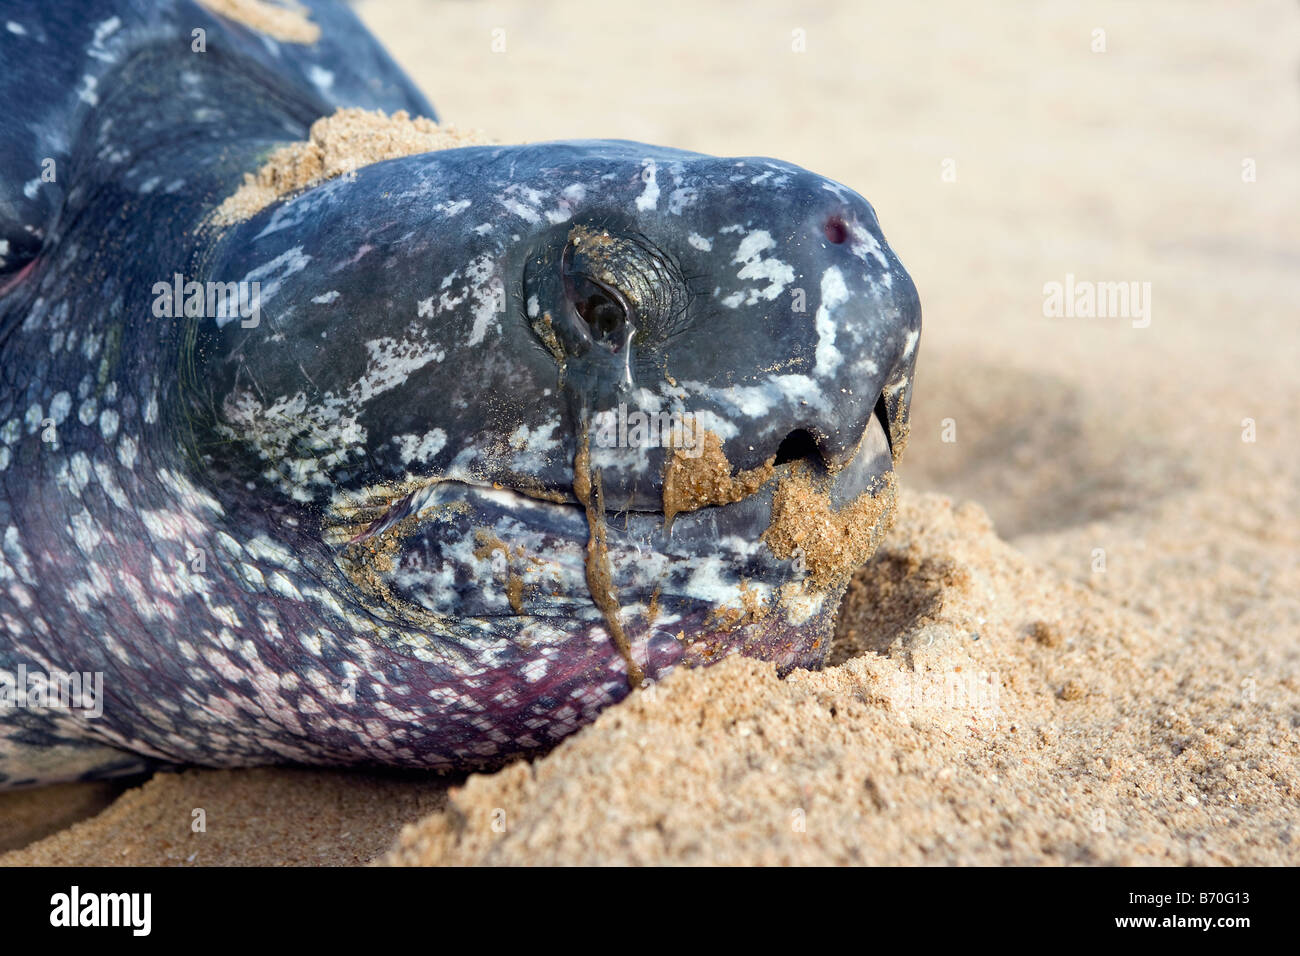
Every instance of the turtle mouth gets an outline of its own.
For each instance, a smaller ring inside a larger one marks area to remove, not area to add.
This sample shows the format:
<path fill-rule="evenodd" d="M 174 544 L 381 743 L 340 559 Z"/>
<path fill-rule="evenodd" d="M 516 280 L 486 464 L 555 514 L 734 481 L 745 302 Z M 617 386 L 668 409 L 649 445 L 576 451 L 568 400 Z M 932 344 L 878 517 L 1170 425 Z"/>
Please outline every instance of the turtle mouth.
<path fill-rule="evenodd" d="M 882 393 L 851 460 L 842 468 L 833 470 L 824 462 L 813 434 L 804 428 L 794 428 L 777 444 L 769 461 L 770 470 L 750 489 L 730 500 L 717 501 L 701 500 L 683 507 L 682 502 L 671 498 L 662 481 L 650 496 L 615 486 L 610 476 L 618 474 L 597 461 L 592 471 L 603 476 L 605 521 L 615 523 L 625 516 L 656 518 L 670 531 L 678 516 L 697 511 L 722 518 L 719 526 L 755 537 L 761 534 L 767 524 L 756 519 L 746 528 L 740 528 L 740 517 L 758 518 L 753 507 L 745 505 L 755 497 L 771 497 L 760 493 L 802 470 L 825 490 L 836 509 L 854 500 L 892 469 L 895 457 L 885 401 Z M 558 488 L 526 474 L 492 481 L 432 474 L 396 485 L 376 485 L 331 506 L 323 531 L 327 542 L 336 547 L 358 543 L 381 535 L 466 493 L 517 503 L 522 510 L 534 510 L 542 504 L 585 515 L 586 507 L 573 492 L 572 483 Z"/>
<path fill-rule="evenodd" d="M 772 489 L 798 474 L 805 474 L 825 492 L 837 509 L 856 499 L 892 470 L 892 452 L 886 423 L 880 412 L 872 416 L 856 453 L 848 465 L 834 473 L 820 461 L 812 436 L 805 429 L 792 430 L 778 446 L 769 474 L 751 492 L 734 501 L 702 505 L 697 509 L 617 505 L 617 494 L 606 490 L 605 520 L 613 527 L 624 517 L 661 522 L 668 539 L 679 522 L 685 527 L 697 522 L 685 519 L 692 513 L 709 519 L 719 532 L 759 538 L 768 525 L 764 518 L 770 516 Z M 587 511 L 571 490 L 555 491 L 530 483 L 510 484 L 433 476 L 417 482 L 371 511 L 364 524 L 352 523 L 347 536 L 335 538 L 336 543 L 353 544 L 388 533 L 404 523 L 431 515 L 473 495 L 504 509 L 530 513 L 550 507 L 585 518 Z"/>
<path fill-rule="evenodd" d="M 627 615 L 649 621 L 651 604 L 668 619 L 695 620 L 719 609 L 776 603 L 790 584 L 821 595 L 835 590 L 869 552 L 835 543 L 822 565 L 816 563 L 827 538 L 862 539 L 873 549 L 892 515 L 892 469 L 888 443 L 881 424 L 873 419 L 853 460 L 833 475 L 814 458 L 798 454 L 797 438 L 778 457 L 765 481 L 739 500 L 681 511 L 667 521 L 664 509 L 605 508 L 604 521 L 613 590 Z M 356 523 L 338 543 L 339 563 L 355 582 L 364 581 L 388 610 L 415 609 L 415 616 L 498 618 L 509 616 L 579 620 L 598 617 L 586 571 L 591 530 L 587 509 L 574 498 L 524 487 L 451 479 L 432 479 L 407 489 L 362 526 Z M 888 503 L 857 516 L 854 509 L 889 492 Z M 802 524 L 810 511 L 821 511 L 821 524 Z"/>
<path fill-rule="evenodd" d="M 421 520 L 435 510 L 446 508 L 459 499 L 464 500 L 470 493 L 485 497 L 504 507 L 535 507 L 541 504 L 572 510 L 577 514 L 584 513 L 581 505 L 576 501 L 510 487 L 498 482 L 486 483 L 467 480 L 433 477 L 424 481 L 411 490 L 393 499 L 380 515 L 345 539 L 347 545 L 357 544 L 389 533 L 411 519 Z"/>

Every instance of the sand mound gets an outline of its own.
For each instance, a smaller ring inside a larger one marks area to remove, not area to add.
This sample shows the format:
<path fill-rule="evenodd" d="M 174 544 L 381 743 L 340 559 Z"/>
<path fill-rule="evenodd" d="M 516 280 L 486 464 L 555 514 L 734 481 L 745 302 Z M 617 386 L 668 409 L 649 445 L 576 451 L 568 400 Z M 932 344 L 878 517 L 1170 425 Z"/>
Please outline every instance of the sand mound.
<path fill-rule="evenodd" d="M 1189 673 L 1160 665 L 1160 643 L 1136 613 L 1030 562 L 996 536 L 983 510 L 935 496 L 903 495 L 897 529 L 869 568 L 860 573 L 839 627 L 837 657 L 867 650 L 819 673 L 797 672 L 782 682 L 770 666 L 740 658 L 674 676 L 611 711 L 542 760 L 471 780 L 451 793 L 448 808 L 405 830 L 385 862 L 398 864 L 847 863 L 897 864 L 1294 862 L 1300 853 L 1276 838 L 1290 829 L 1295 796 L 1294 763 L 1272 747 L 1288 731 L 1287 692 L 1264 679 L 1251 698 L 1234 675 L 1211 667 Z M 1105 753 L 1097 743 L 1119 736 L 1138 745 Z M 1189 679 L 1199 686 L 1193 702 L 1184 695 Z"/>

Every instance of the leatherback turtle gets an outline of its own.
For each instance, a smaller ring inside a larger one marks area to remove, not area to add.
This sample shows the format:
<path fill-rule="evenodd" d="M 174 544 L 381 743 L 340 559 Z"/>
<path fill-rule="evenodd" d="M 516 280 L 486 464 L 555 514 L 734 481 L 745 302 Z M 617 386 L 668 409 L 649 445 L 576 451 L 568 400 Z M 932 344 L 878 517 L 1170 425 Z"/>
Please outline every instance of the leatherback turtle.
<path fill-rule="evenodd" d="M 270 762 L 469 768 L 548 746 L 669 669 L 745 652 L 789 668 L 821 662 L 846 580 L 874 549 L 892 516 L 893 464 L 904 443 L 920 320 L 919 297 L 865 200 L 848 188 L 780 160 L 712 156 L 618 140 L 470 146 L 395 157 L 291 192 L 248 216 L 219 221 L 213 215 L 283 144 L 307 140 L 312 123 L 344 107 L 434 118 L 433 109 L 344 5 L 323 0 L 287 7 L 251 0 L 90 0 L 69 4 L 0 2 L 0 51 L 7 94 L 0 139 L 0 778 L 6 786 L 186 764 L 231 766 Z"/>

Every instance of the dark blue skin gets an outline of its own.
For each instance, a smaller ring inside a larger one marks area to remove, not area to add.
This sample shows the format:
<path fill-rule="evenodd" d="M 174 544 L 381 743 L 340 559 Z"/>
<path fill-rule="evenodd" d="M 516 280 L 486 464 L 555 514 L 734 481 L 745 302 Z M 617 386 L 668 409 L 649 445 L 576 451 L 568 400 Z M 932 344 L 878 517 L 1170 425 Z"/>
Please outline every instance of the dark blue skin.
<path fill-rule="evenodd" d="M 34 119 L 2 126 L 0 157 L 29 180 L 56 129 L 66 133 L 58 190 L 5 205 L 4 235 L 36 237 L 12 249 L 0 294 L 0 462 L 0 668 L 103 672 L 103 716 L 27 708 L 0 710 L 0 785 L 126 772 L 151 763 L 234 765 L 275 762 L 453 767 L 487 766 L 560 740 L 642 680 L 739 650 L 790 667 L 821 662 L 851 565 L 808 580 L 797 557 L 764 540 L 780 485 L 808 475 L 836 508 L 879 493 L 903 444 L 921 314 L 915 290 L 862 197 L 813 173 L 769 159 L 722 159 L 634 143 L 598 141 L 457 149 L 385 161 L 315 187 L 223 230 L 211 226 L 212 211 L 270 151 L 340 105 L 433 113 L 342 6 L 309 3 L 323 39 L 312 47 L 272 44 L 189 3 L 118 3 L 79 19 L 0 3 L 0 18 L 42 24 L 50 49 L 28 54 Z M 689 412 L 718 435 L 732 469 L 775 468 L 752 495 L 664 519 L 663 484 L 670 448 L 596 446 L 596 414 L 618 407 Z M 261 283 L 257 323 L 217 315 L 158 318 L 156 285 L 178 273 L 198 281 Z M 84 71 L 97 70 L 94 106 L 75 98 Z M 123 23 L 96 47 L 95 26 L 116 15 Z M 41 81 L 42 57 L 76 59 Z M 206 28 L 208 53 L 190 52 L 193 27 Z M 313 65 L 334 74 L 328 91 L 311 81 Z"/>

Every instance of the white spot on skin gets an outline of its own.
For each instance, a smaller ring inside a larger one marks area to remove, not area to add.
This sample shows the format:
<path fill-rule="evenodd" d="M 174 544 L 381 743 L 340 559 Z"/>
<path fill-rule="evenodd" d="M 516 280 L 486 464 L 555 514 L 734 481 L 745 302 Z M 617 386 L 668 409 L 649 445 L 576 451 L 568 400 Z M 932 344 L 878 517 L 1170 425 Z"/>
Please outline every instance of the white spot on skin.
<path fill-rule="evenodd" d="M 311 632 L 299 634 L 299 641 L 309 652 L 318 657 L 322 655 L 322 642 L 319 635 Z"/>
<path fill-rule="evenodd" d="M 117 412 L 111 409 L 104 409 L 100 415 L 100 424 L 101 432 L 106 440 L 110 440 L 116 435 L 119 425 L 119 417 Z"/>
<path fill-rule="evenodd" d="M 227 605 L 215 605 L 210 608 L 210 612 L 216 620 L 230 628 L 241 628 L 243 625 L 233 608 Z M 246 660 L 249 656 L 245 654 Z"/>
<path fill-rule="evenodd" d="M 334 80 L 334 73 L 318 65 L 314 64 L 309 68 L 308 75 L 310 81 L 323 91 L 327 91 L 332 87 Z"/>
<path fill-rule="evenodd" d="M 434 208 L 443 213 L 445 218 L 451 218 L 463 212 L 471 206 L 471 200 L 465 199 L 454 201 L 446 201 L 436 204 Z"/>
<path fill-rule="evenodd" d="M 844 187 L 839 184 L 832 181 L 826 181 L 821 184 L 822 189 L 832 193 L 841 199 L 847 201 L 847 197 L 844 191 Z"/>
<path fill-rule="evenodd" d="M 688 243 L 694 248 L 698 250 L 707 252 L 712 251 L 713 245 L 712 240 L 705 238 L 694 232 L 688 234 Z"/>
<path fill-rule="evenodd" d="M 539 211 L 542 201 L 546 198 L 544 194 L 530 187 L 519 184 L 512 184 L 506 188 L 505 195 L 499 198 L 498 202 L 513 214 L 531 224 L 539 223 L 542 219 Z"/>
<path fill-rule="evenodd" d="M 367 403 L 373 398 L 404 383 L 410 375 L 431 362 L 440 361 L 445 357 L 445 350 L 433 349 L 423 342 L 398 341 L 391 338 L 383 338 L 367 342 L 365 346 L 370 358 L 366 371 L 349 392 L 349 396 L 354 402 Z"/>
<path fill-rule="evenodd" d="M 727 419 L 710 410 L 699 410 L 694 413 L 696 421 L 699 427 L 714 432 L 724 441 L 732 439 L 740 433 L 738 427 Z"/>
<path fill-rule="evenodd" d="M 547 673 L 549 669 L 549 663 L 543 658 L 538 658 L 530 661 L 522 668 L 521 673 L 525 680 L 530 683 L 535 683 L 544 677 Z"/>
<path fill-rule="evenodd" d="M 548 455 L 560 448 L 560 442 L 554 435 L 560 424 L 558 419 L 531 429 L 526 425 L 520 425 L 508 438 L 510 446 L 520 452 L 514 458 L 514 466 L 524 471 L 539 471 L 545 466 Z"/>
<path fill-rule="evenodd" d="M 504 287 L 500 277 L 495 275 L 492 259 L 484 256 L 475 260 L 466 270 L 466 279 L 474 283 L 471 293 L 475 301 L 474 311 L 474 323 L 467 345 L 472 347 L 483 341 L 489 325 L 495 320 L 500 306 L 504 301 Z"/>
<path fill-rule="evenodd" d="M 638 210 L 644 212 L 652 210 L 657 207 L 660 191 L 657 181 L 657 166 L 654 160 L 648 159 L 643 161 L 641 178 L 645 186 L 643 191 L 636 200 L 635 205 Z"/>
<path fill-rule="evenodd" d="M 732 413 L 741 414 L 751 418 L 767 416 L 783 405 L 798 406 L 806 405 L 823 412 L 831 410 L 826 397 L 813 378 L 798 374 L 770 375 L 761 385 L 716 388 L 701 382 L 685 381 L 680 384 L 692 393 L 707 397 Z"/>
<path fill-rule="evenodd" d="M 6 29 L 13 34 L 21 36 L 27 34 L 27 30 L 20 24 L 14 21 L 6 21 Z"/>
<path fill-rule="evenodd" d="M 446 432 L 439 428 L 434 428 L 422 436 L 412 433 L 396 436 L 393 440 L 398 443 L 403 463 L 408 465 L 414 461 L 427 462 L 446 446 Z"/>
<path fill-rule="evenodd" d="M 330 485 L 330 471 L 346 459 L 350 450 L 365 444 L 367 432 L 357 421 L 367 403 L 377 396 L 405 383 L 410 375 L 432 362 L 442 362 L 447 352 L 430 344 L 423 326 L 413 323 L 409 329 L 413 338 L 398 340 L 388 337 L 364 343 L 369 356 L 365 373 L 342 394 L 329 393 L 312 402 L 302 390 L 290 396 L 279 396 L 267 406 L 253 391 L 241 391 L 228 397 L 223 408 L 226 420 L 234 427 L 228 433 L 251 435 L 263 459 L 277 464 L 264 474 L 298 500 L 312 500 L 313 489 Z M 292 449 L 307 446 L 311 453 L 297 458 Z M 420 449 L 420 442 L 413 443 L 412 450 Z"/>
<path fill-rule="evenodd" d="M 849 296 L 842 274 L 837 267 L 832 266 L 823 273 L 821 284 L 821 299 L 815 318 L 818 341 L 815 355 L 816 359 L 815 372 L 818 376 L 826 377 L 834 374 L 844 359 L 835 345 L 836 327 L 831 315 L 833 310 L 848 300 Z"/>
<path fill-rule="evenodd" d="M 238 541 L 224 531 L 218 531 L 214 537 L 216 541 L 228 554 L 237 559 L 242 557 L 244 552 Z"/>
<path fill-rule="evenodd" d="M 84 507 L 80 512 L 72 516 L 69 531 L 82 555 L 90 556 L 102 540 L 102 535 L 96 522 Z"/>
<path fill-rule="evenodd" d="M 135 465 L 137 454 L 137 447 L 135 439 L 128 435 L 123 435 L 118 444 L 117 454 L 119 462 L 127 469 L 133 470 Z"/>
<path fill-rule="evenodd" d="M 56 425 L 60 425 L 66 420 L 67 416 L 71 409 L 71 396 L 66 392 L 60 392 L 55 395 L 51 401 L 49 410 L 50 414 L 50 418 L 54 419 Z"/>
<path fill-rule="evenodd" d="M 113 16 L 97 25 L 94 31 L 93 42 L 96 46 L 102 45 L 103 41 L 110 36 L 120 28 L 122 24 L 120 18 Z"/>
<path fill-rule="evenodd" d="M 751 288 L 743 301 L 752 306 L 760 297 L 768 301 L 774 301 L 794 278 L 794 271 L 791 266 L 773 257 L 764 259 L 762 253 L 777 246 L 770 233 L 765 230 L 756 230 L 744 236 L 733 258 L 733 263 L 743 263 L 743 267 L 737 273 L 738 278 L 746 280 L 768 280 L 768 285 L 762 289 Z M 736 292 L 724 299 L 723 304 L 733 308 L 741 304 L 743 293 Z"/>
<path fill-rule="evenodd" d="M 537 222 L 541 221 L 541 216 L 538 216 L 536 211 L 527 207 L 516 199 L 503 199 L 501 204 L 521 219 L 531 222 Z"/>
<path fill-rule="evenodd" d="M 853 241 L 850 245 L 850 251 L 865 263 L 867 255 L 874 257 L 880 266 L 888 269 L 889 263 L 878 240 L 864 227 L 855 222 L 849 226 Z M 886 272 L 886 280 L 891 279 Z M 886 281 L 886 285 L 890 284 Z"/>
<path fill-rule="evenodd" d="M 576 206 L 586 198 L 586 186 L 581 183 L 573 183 L 563 189 L 556 207 L 545 212 L 547 220 L 552 224 L 558 224 L 572 218 Z"/>
<path fill-rule="evenodd" d="M 861 379 L 869 377 L 874 378 L 879 372 L 879 367 L 877 363 L 868 356 L 864 356 L 858 359 L 852 366 L 852 374 L 855 379 Z"/>
<path fill-rule="evenodd" d="M 93 466 L 98 482 L 105 493 L 116 506 L 124 510 L 130 510 L 130 503 L 117 481 L 109 464 L 101 461 L 96 461 Z"/>
<path fill-rule="evenodd" d="M 669 213 L 675 215 L 681 215 L 684 210 L 698 202 L 698 191 L 692 187 L 683 187 L 674 190 L 669 196 L 668 209 Z"/>
<path fill-rule="evenodd" d="M 337 290 L 332 290 L 321 295 L 312 298 L 312 303 L 323 304 L 329 304 L 339 298 L 340 294 Z"/>
<path fill-rule="evenodd" d="M 162 485 L 171 491 L 176 498 L 184 503 L 191 509 L 203 508 L 214 516 L 221 516 L 225 514 L 225 510 L 215 498 L 198 488 L 183 474 L 165 468 L 158 471 L 157 476 Z"/>
<path fill-rule="evenodd" d="M 20 537 L 17 527 L 9 524 L 6 529 L 3 540 L 4 551 L 17 568 L 19 574 L 26 583 L 35 585 L 37 581 L 32 572 L 32 567 L 30 557 L 22 546 Z"/>
<path fill-rule="evenodd" d="M 90 465 L 88 457 L 82 451 L 73 455 L 69 463 L 69 478 L 68 487 L 74 495 L 79 496 L 85 487 L 89 483 Z"/>
<path fill-rule="evenodd" d="M 141 521 L 149 535 L 156 540 L 165 540 L 178 543 L 185 542 L 187 538 L 187 524 L 183 516 L 164 510 L 155 510 L 143 509 L 138 513 Z"/>
<path fill-rule="evenodd" d="M 112 63 L 116 61 L 117 56 L 104 48 L 104 41 L 121 28 L 122 22 L 119 17 L 114 16 L 98 24 L 95 28 L 91 46 L 87 51 L 88 55 L 104 62 Z"/>
<path fill-rule="evenodd" d="M 243 277 L 243 282 L 250 283 L 257 280 L 260 284 L 259 306 L 265 305 L 278 291 L 284 279 L 306 268 L 311 260 L 310 256 L 304 254 L 301 246 L 297 246 L 252 270 Z M 234 315 L 216 316 L 218 327 L 223 326 L 237 316 Z"/>

